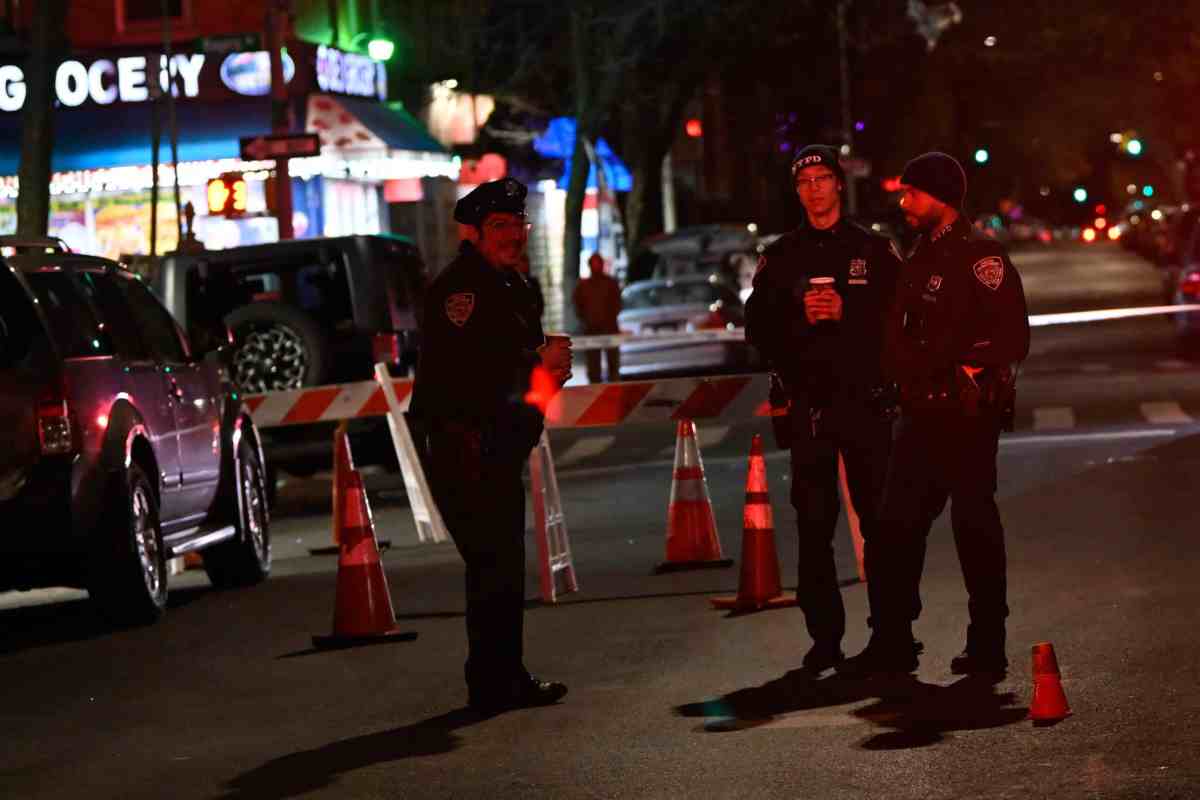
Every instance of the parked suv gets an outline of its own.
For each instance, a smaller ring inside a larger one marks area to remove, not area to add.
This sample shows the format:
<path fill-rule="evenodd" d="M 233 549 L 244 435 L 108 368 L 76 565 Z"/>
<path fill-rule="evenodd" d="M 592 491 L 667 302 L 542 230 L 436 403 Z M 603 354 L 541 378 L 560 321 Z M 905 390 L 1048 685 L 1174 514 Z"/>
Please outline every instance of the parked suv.
<path fill-rule="evenodd" d="M 235 382 L 251 394 L 297 389 L 306 386 L 371 380 L 376 362 L 387 362 L 396 377 L 411 373 L 418 353 L 418 318 L 427 275 L 418 249 L 407 237 L 362 235 L 286 241 L 190 254 L 172 254 L 164 260 L 156 283 L 167 307 L 188 331 L 202 330 L 223 322 L 233 333 L 232 371 Z M 263 445 L 270 464 L 301 476 L 330 466 L 333 424 L 311 424 L 264 429 Z M 354 421 L 350 428 L 356 463 L 395 465 L 389 435 L 381 419 Z"/>
<path fill-rule="evenodd" d="M 105 614 L 118 623 L 147 623 L 161 617 L 167 600 L 167 559 L 197 550 L 215 587 L 258 584 L 269 575 L 271 555 L 263 457 L 257 431 L 214 347 L 222 340 L 213 334 L 205 338 L 209 352 L 197 350 L 151 291 L 133 274 L 107 259 L 71 254 L 50 244 L 0 240 L 0 375 L 5 388 L 0 397 L 0 513 L 11 522 L 0 539 L 0 591 L 62 585 L 84 587 Z"/>

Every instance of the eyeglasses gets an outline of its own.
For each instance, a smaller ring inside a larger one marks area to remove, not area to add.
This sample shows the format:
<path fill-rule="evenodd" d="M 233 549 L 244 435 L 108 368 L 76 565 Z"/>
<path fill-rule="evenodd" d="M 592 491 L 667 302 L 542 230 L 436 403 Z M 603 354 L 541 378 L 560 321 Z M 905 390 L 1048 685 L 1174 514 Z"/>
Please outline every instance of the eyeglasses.
<path fill-rule="evenodd" d="M 832 173 L 809 177 L 797 176 L 795 182 L 797 188 L 807 188 L 811 189 L 818 188 L 826 188 L 834 181 L 835 177 Z"/>
<path fill-rule="evenodd" d="M 483 227 L 490 232 L 521 232 L 528 233 L 532 227 L 531 223 L 503 220 L 493 220 L 485 223 Z"/>

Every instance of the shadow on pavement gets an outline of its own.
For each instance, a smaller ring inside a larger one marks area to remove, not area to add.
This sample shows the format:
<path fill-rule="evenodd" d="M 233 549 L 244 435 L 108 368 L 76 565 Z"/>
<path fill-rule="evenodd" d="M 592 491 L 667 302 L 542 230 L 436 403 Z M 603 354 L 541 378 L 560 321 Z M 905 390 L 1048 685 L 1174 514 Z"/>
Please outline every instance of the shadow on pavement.
<path fill-rule="evenodd" d="M 298 752 L 276 758 L 230 780 L 219 800 L 280 800 L 297 796 L 331 785 L 338 775 L 376 764 L 392 762 L 407 758 L 447 753 L 459 747 L 460 738 L 452 732 L 483 720 L 483 716 L 466 708 L 462 708 L 406 726 L 333 742 L 316 749 Z"/>
<path fill-rule="evenodd" d="M 947 686 L 923 683 L 911 677 L 900 683 L 890 684 L 877 702 L 854 711 L 854 715 L 890 730 L 870 737 L 861 743 L 862 748 L 868 750 L 895 750 L 928 746 L 942 741 L 946 732 L 960 730 L 976 730 L 1010 725 L 1026 719 L 1028 707 L 1014 707 L 1015 695 L 1011 692 L 998 692 L 992 679 L 965 677 Z"/>
<path fill-rule="evenodd" d="M 771 722 L 780 716 L 793 712 L 848 704 L 875 696 L 874 688 L 869 681 L 847 679 L 835 675 L 820 680 L 803 669 L 795 669 L 763 685 L 736 690 L 719 698 L 676 706 L 675 711 L 679 716 L 707 718 L 700 730 L 708 732 L 724 732 L 754 728 Z"/>
<path fill-rule="evenodd" d="M 88 599 L 67 600 L 0 610 L 0 655 L 48 645 L 93 639 L 123 630 L 102 617 Z M 215 590 L 208 586 L 172 589 L 168 596 L 168 610 L 182 607 Z"/>

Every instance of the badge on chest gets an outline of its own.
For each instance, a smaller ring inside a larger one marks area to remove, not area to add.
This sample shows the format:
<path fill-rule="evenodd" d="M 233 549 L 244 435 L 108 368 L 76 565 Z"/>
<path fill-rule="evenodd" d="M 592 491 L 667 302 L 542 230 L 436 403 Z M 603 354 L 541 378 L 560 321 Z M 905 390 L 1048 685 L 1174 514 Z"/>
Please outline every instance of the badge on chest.
<path fill-rule="evenodd" d="M 868 268 L 866 259 L 856 258 L 850 261 L 848 269 L 848 283 L 851 285 L 864 285 L 868 283 Z"/>

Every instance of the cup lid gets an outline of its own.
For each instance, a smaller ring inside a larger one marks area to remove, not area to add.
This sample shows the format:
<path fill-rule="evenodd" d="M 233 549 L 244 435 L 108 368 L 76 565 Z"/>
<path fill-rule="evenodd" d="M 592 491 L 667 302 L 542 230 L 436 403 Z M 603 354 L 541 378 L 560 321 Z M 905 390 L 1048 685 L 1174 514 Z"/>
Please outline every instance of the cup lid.
<path fill-rule="evenodd" d="M 823 286 L 827 285 L 831 285 L 835 283 L 835 278 L 826 276 L 819 277 L 814 277 L 810 278 L 810 284 Z"/>

